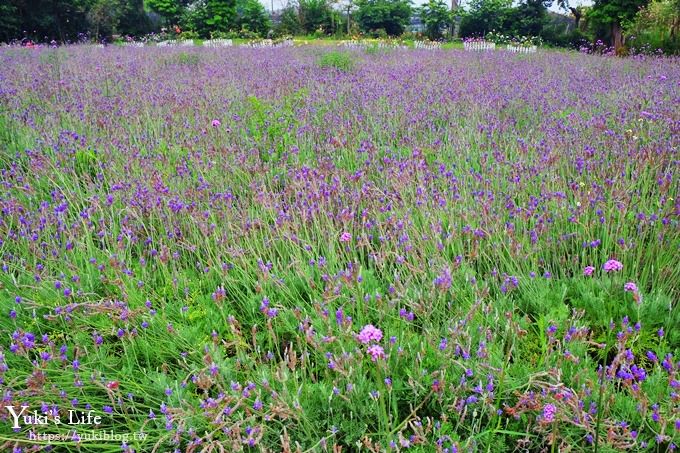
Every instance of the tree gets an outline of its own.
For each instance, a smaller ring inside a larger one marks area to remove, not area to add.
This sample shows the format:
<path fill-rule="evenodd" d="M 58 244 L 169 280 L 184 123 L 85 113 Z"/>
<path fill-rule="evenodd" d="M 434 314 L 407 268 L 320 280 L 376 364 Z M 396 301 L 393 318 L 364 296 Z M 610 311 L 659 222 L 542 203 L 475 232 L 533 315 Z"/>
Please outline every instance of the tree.
<path fill-rule="evenodd" d="M 589 19 L 608 28 L 610 33 L 610 43 L 614 46 L 616 53 L 620 52 L 624 44 L 622 24 L 633 21 L 638 11 L 649 3 L 649 0 L 595 0 L 592 8 L 590 12 Z"/>
<path fill-rule="evenodd" d="M 630 37 L 628 45 L 638 49 L 646 48 L 653 51 L 660 49 L 669 54 L 680 54 L 680 0 L 653 0 L 648 5 L 640 10 L 636 15 L 634 21 L 623 24 L 624 33 Z"/>
<path fill-rule="evenodd" d="M 125 35 L 138 36 L 144 35 L 150 31 L 151 27 L 150 21 L 144 9 L 144 4 L 143 0 L 121 0 L 119 23 L 118 26 L 118 32 Z"/>
<path fill-rule="evenodd" d="M 539 36 L 548 21 L 547 14 L 547 5 L 541 0 L 523 0 L 517 7 L 512 9 L 507 15 L 505 29 L 514 36 Z"/>
<path fill-rule="evenodd" d="M 207 0 L 207 5 L 208 17 L 206 23 L 212 31 L 226 32 L 234 28 L 236 21 L 236 4 L 235 0 Z"/>
<path fill-rule="evenodd" d="M 277 29 L 277 33 L 280 35 L 298 35 L 302 33 L 302 29 L 296 5 L 289 3 L 281 12 L 279 23 Z"/>
<path fill-rule="evenodd" d="M 14 7 L 13 13 L 18 21 L 23 37 L 37 41 L 47 42 L 54 40 L 63 42 L 77 40 L 79 35 L 85 33 L 88 28 L 87 14 L 93 2 L 92 0 L 14 0 L 10 2 Z"/>
<path fill-rule="evenodd" d="M 210 18 L 207 5 L 207 0 L 196 0 L 186 6 L 180 20 L 180 26 L 182 30 L 190 31 L 196 33 L 201 38 L 206 38 L 210 37 L 210 29 L 207 23 L 208 19 Z"/>
<path fill-rule="evenodd" d="M 375 32 L 382 29 L 388 36 L 397 36 L 402 34 L 410 21 L 412 9 L 410 0 L 359 0 L 356 2 L 357 8 L 355 18 L 363 32 Z"/>
<path fill-rule="evenodd" d="M 0 42 L 8 42 L 18 37 L 19 33 L 19 28 L 21 24 L 19 20 L 19 12 L 15 5 L 14 5 L 8 0 L 0 0 Z"/>
<path fill-rule="evenodd" d="M 148 7 L 153 11 L 159 14 L 165 21 L 167 25 L 172 25 L 177 23 L 182 12 L 182 6 L 178 0 L 147 0 Z"/>
<path fill-rule="evenodd" d="M 443 31 L 451 24 L 451 13 L 446 3 L 442 0 L 429 0 L 429 2 L 420 8 L 420 16 L 422 21 L 425 25 L 427 35 L 429 39 L 433 40 L 440 39 L 443 35 Z"/>
<path fill-rule="evenodd" d="M 115 0 L 97 0 L 88 11 L 87 18 L 92 36 L 99 38 L 102 37 L 109 38 L 116 32 L 122 14 L 120 2 Z"/>
<path fill-rule="evenodd" d="M 318 30 L 322 30 L 326 33 L 332 32 L 331 21 L 331 12 L 329 4 L 326 0 L 299 0 L 298 7 L 298 11 L 300 23 L 305 33 L 312 34 Z"/>
<path fill-rule="evenodd" d="M 482 36 L 491 31 L 504 31 L 508 22 L 508 18 L 511 12 L 512 0 L 472 0 L 465 13 L 462 18 L 460 28 L 460 34 L 462 37 L 475 36 Z"/>
<path fill-rule="evenodd" d="M 271 20 L 260 0 L 236 0 L 236 24 L 238 28 L 248 30 L 257 33 L 261 36 L 265 36 L 271 27 Z"/>

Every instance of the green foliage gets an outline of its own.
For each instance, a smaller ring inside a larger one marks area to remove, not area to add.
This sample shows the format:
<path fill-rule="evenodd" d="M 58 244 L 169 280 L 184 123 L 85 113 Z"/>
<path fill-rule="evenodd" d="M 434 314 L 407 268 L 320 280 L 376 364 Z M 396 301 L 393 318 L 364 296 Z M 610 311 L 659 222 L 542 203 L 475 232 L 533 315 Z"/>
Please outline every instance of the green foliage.
<path fill-rule="evenodd" d="M 588 46 L 591 41 L 590 36 L 582 31 L 578 30 L 574 30 L 568 33 L 563 33 L 551 27 L 545 27 L 542 33 L 542 37 L 544 38 L 545 42 L 553 46 L 573 49 L 577 50 L 584 46 Z"/>
<path fill-rule="evenodd" d="M 595 0 L 594 4 L 589 12 L 588 17 L 589 20 L 596 31 L 596 36 L 606 40 L 612 45 L 616 47 L 618 53 L 623 43 L 622 24 L 632 22 L 639 10 L 647 5 L 650 0 Z"/>
<path fill-rule="evenodd" d="M 120 3 L 118 27 L 117 32 L 124 35 L 137 36 L 141 36 L 147 33 L 151 30 L 151 26 L 149 18 L 144 9 L 144 0 L 122 0 Z"/>
<path fill-rule="evenodd" d="M 506 19 L 507 23 L 506 28 L 513 36 L 537 36 L 541 35 L 542 31 L 548 22 L 546 6 L 542 0 L 524 0 L 515 8 L 511 10 Z"/>
<path fill-rule="evenodd" d="M 280 21 L 276 29 L 278 35 L 297 35 L 302 34 L 303 30 L 297 10 L 294 5 L 288 4 L 281 12 Z"/>
<path fill-rule="evenodd" d="M 505 31 L 505 26 L 512 11 L 512 4 L 511 0 L 473 0 L 468 7 L 469 8 L 465 13 L 462 18 L 460 26 L 460 33 L 461 37 L 480 36 L 492 31 Z"/>
<path fill-rule="evenodd" d="M 177 23 L 181 14 L 181 6 L 178 0 L 147 0 L 146 5 L 153 11 L 163 17 L 167 25 L 171 25 Z"/>
<path fill-rule="evenodd" d="M 39 0 L 32 2 L 13 0 L 0 0 L 0 41 L 8 41 L 22 37 L 41 42 L 55 40 L 59 42 L 76 41 L 88 35 L 93 38 L 109 38 L 114 34 L 133 35 L 138 36 L 150 32 L 150 23 L 141 0 L 61 0 L 55 1 Z"/>
<path fill-rule="evenodd" d="M 638 11 L 634 19 L 624 24 L 624 32 L 627 37 L 626 44 L 636 53 L 652 53 L 660 49 L 669 54 L 680 54 L 680 0 L 654 0 L 649 4 Z"/>
<path fill-rule="evenodd" d="M 412 9 L 410 0 L 359 0 L 356 2 L 357 10 L 355 17 L 362 31 L 369 33 L 382 28 L 388 36 L 397 36 L 403 33 L 410 20 Z"/>
<path fill-rule="evenodd" d="M 239 30 L 247 30 L 255 33 L 262 37 L 266 36 L 268 31 L 271 29 L 271 21 L 269 15 L 262 4 L 259 0 L 236 0 L 236 24 Z"/>
<path fill-rule="evenodd" d="M 87 19 L 94 37 L 111 37 L 116 31 L 122 14 L 120 2 L 115 1 L 101 0 L 97 0 L 90 9 L 87 15 Z"/>
<path fill-rule="evenodd" d="M 327 34 L 332 32 L 331 25 L 331 11 L 330 6 L 327 0 L 299 0 L 298 7 L 299 20 L 302 29 L 305 33 L 312 34 L 318 31 L 321 31 Z"/>
<path fill-rule="evenodd" d="M 18 10 L 11 0 L 0 0 L 0 42 L 8 42 L 16 38 L 19 34 L 20 21 L 18 15 Z"/>
<path fill-rule="evenodd" d="M 181 52 L 176 54 L 165 56 L 160 63 L 164 66 L 170 66 L 174 65 L 185 66 L 196 66 L 200 63 L 201 59 L 200 55 L 195 53 Z"/>
<path fill-rule="evenodd" d="M 207 0 L 207 4 L 208 18 L 206 19 L 206 23 L 212 30 L 224 32 L 230 30 L 235 23 L 236 15 L 236 0 Z"/>
<path fill-rule="evenodd" d="M 639 10 L 648 4 L 650 0 L 595 0 L 589 15 L 589 19 L 606 25 L 617 24 L 621 24 L 632 21 Z"/>
<path fill-rule="evenodd" d="M 354 65 L 354 61 L 349 53 L 345 52 L 337 51 L 331 51 L 323 54 L 319 59 L 319 66 L 323 68 L 334 68 L 344 72 L 347 72 L 353 69 Z"/>
<path fill-rule="evenodd" d="M 184 9 L 180 22 L 181 28 L 184 30 L 190 30 L 196 32 L 200 38 L 206 38 L 210 37 L 210 28 L 207 22 L 210 18 L 206 0 L 198 0 L 191 3 Z"/>
<path fill-rule="evenodd" d="M 6 3 L 0 12 L 7 11 L 19 18 L 19 33 L 26 33 L 24 37 L 40 42 L 76 40 L 79 34 L 88 31 L 87 14 L 92 4 L 92 0 L 36 0 L 29 2 L 10 0 L 10 8 Z M 9 23 L 10 28 L 12 22 L 17 23 L 9 19 L 0 19 Z"/>
<path fill-rule="evenodd" d="M 451 25 L 452 17 L 448 6 L 444 0 L 428 0 L 430 1 L 420 8 L 420 16 L 426 28 L 426 33 L 429 39 L 434 40 L 440 39 L 447 28 Z"/>

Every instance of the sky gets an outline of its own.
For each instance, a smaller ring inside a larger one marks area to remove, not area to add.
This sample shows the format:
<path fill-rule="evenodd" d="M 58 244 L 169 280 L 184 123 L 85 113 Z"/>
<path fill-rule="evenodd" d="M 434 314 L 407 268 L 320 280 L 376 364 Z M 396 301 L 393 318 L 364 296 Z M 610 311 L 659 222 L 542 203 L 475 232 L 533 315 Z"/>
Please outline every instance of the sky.
<path fill-rule="evenodd" d="M 570 0 L 569 2 L 571 6 L 587 6 L 592 4 L 592 0 Z M 274 9 L 277 10 L 281 9 L 287 2 L 287 0 L 273 0 Z M 565 14 L 565 11 L 561 9 L 557 6 L 557 1 L 555 0 L 549 10 L 560 13 Z M 271 10 L 272 0 L 259 0 L 264 4 L 266 9 L 269 11 Z M 419 6 L 427 2 L 429 0 L 412 0 L 413 6 Z M 459 4 L 464 6 L 466 2 L 465 0 L 459 0 Z M 450 3 L 450 0 L 444 0 L 448 3 Z"/>

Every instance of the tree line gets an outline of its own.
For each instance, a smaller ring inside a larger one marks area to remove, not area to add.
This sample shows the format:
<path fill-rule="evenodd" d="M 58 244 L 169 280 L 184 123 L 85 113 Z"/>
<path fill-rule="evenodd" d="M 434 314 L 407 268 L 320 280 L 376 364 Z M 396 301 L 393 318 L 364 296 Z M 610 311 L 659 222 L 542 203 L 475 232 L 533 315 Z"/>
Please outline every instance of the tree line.
<path fill-rule="evenodd" d="M 680 0 L 597 0 L 589 7 L 572 6 L 566 0 L 470 0 L 464 8 L 457 7 L 457 0 L 431 0 L 416 8 L 410 0 L 291 0 L 281 9 L 272 15 L 259 0 L 0 0 L 0 41 L 27 39 L 40 42 L 70 42 L 86 39 L 110 39 L 115 36 L 141 37 L 149 33 L 170 30 L 189 38 L 232 37 L 253 38 L 285 35 L 330 36 L 341 37 L 363 35 L 378 37 L 412 36 L 417 32 L 433 40 L 457 37 L 482 37 L 489 34 L 519 37 L 533 36 L 557 46 L 577 47 L 583 43 L 600 40 L 624 52 L 629 48 L 641 47 L 660 48 L 672 53 L 680 52 Z M 565 12 L 561 17 L 548 11 L 553 1 Z M 419 29 L 413 30 L 412 21 L 419 18 Z"/>

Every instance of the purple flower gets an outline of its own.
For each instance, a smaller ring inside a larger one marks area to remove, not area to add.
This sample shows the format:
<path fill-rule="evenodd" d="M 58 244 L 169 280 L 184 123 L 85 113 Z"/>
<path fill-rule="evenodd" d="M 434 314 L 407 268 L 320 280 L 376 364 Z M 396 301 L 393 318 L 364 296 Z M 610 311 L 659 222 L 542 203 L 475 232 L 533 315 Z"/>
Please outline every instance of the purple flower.
<path fill-rule="evenodd" d="M 352 239 L 352 235 L 348 232 L 343 232 L 340 237 L 340 241 L 343 242 L 350 242 Z"/>
<path fill-rule="evenodd" d="M 592 276 L 593 273 L 595 269 L 594 267 L 589 265 L 590 266 L 586 266 L 583 270 L 583 275 L 586 276 Z"/>
<path fill-rule="evenodd" d="M 606 262 L 605 262 L 603 266 L 603 270 L 608 273 L 611 272 L 617 272 L 622 270 L 624 265 L 620 262 L 616 260 L 611 259 Z"/>
<path fill-rule="evenodd" d="M 543 413 L 543 420 L 546 422 L 550 423 L 554 421 L 555 415 L 557 410 L 556 409 L 555 405 L 551 404 L 547 404 L 544 406 Z"/>
<path fill-rule="evenodd" d="M 637 293 L 638 291 L 638 289 L 635 283 L 633 282 L 628 282 L 624 284 L 624 291 L 628 292 Z"/>

